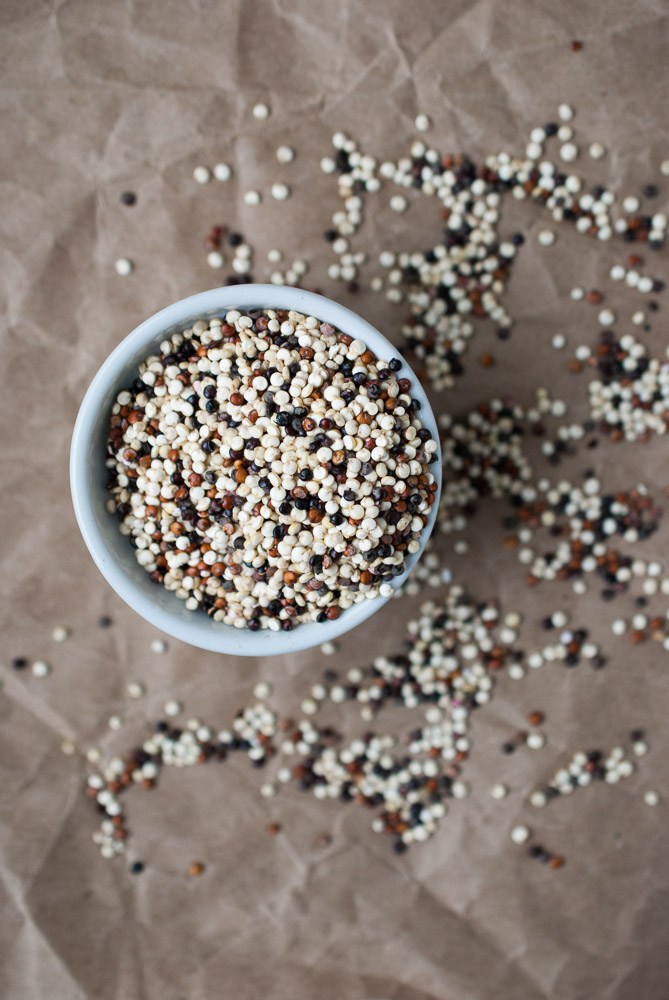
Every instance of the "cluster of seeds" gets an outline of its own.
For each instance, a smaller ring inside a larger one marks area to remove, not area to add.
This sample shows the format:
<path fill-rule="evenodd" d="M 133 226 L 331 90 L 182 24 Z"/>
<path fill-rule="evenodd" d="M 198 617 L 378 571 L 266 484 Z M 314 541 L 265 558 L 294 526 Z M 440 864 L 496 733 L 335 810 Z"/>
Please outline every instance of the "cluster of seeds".
<path fill-rule="evenodd" d="M 411 381 L 401 376 L 401 360 L 380 361 L 363 343 L 314 318 L 294 312 L 256 310 L 247 315 L 233 309 L 222 319 L 203 320 L 160 344 L 161 353 L 146 358 L 133 385 L 119 393 L 112 411 L 108 443 L 109 509 L 121 517 L 121 527 L 152 580 L 174 592 L 190 610 L 203 609 L 216 620 L 238 627 L 288 629 L 301 622 L 333 620 L 359 599 L 393 594 L 392 580 L 403 573 L 406 556 L 417 552 L 438 487 L 429 467 L 439 447 L 419 418 L 420 403 L 410 396 Z"/>
<path fill-rule="evenodd" d="M 602 750 L 578 751 L 567 765 L 559 769 L 544 788 L 535 790 L 530 796 L 530 804 L 536 808 L 542 808 L 550 801 L 563 795 L 571 794 L 575 790 L 588 785 L 595 781 L 603 781 L 609 784 L 616 784 L 622 779 L 631 776 L 635 771 L 635 764 L 626 755 L 625 748 L 616 745 L 606 755 Z M 640 735 L 633 745 L 639 748 L 638 753 L 640 757 L 648 750 Z"/>
<path fill-rule="evenodd" d="M 633 559 L 612 547 L 609 540 L 620 535 L 627 543 L 635 543 L 651 536 L 657 528 L 661 512 L 643 486 L 615 494 L 603 494 L 598 478 L 587 473 L 581 488 L 563 480 L 556 484 L 541 479 L 536 485 L 538 499 L 525 505 L 519 505 L 513 516 L 506 519 L 508 526 L 517 528 L 513 547 L 518 547 L 518 559 L 528 569 L 527 584 L 533 585 L 545 580 L 572 580 L 575 592 L 584 593 L 586 589 L 585 576 L 594 572 L 604 583 L 602 598 L 608 600 L 627 590 L 634 575 L 632 569 Z M 547 529 L 554 544 L 551 550 L 540 553 L 530 546 L 537 528 Z"/>
<path fill-rule="evenodd" d="M 125 853 L 130 832 L 121 797 L 130 787 L 154 788 L 164 765 L 182 768 L 227 759 L 236 752 L 244 752 L 255 769 L 277 760 L 276 775 L 260 787 L 262 797 L 273 798 L 280 786 L 293 784 L 319 798 L 361 805 L 377 812 L 371 829 L 389 836 L 397 853 L 432 837 L 447 813 L 449 800 L 466 798 L 471 791 L 461 772 L 470 752 L 471 712 L 492 700 L 495 672 L 522 664 L 525 656 L 516 647 L 521 616 L 513 611 L 503 615 L 495 602 L 474 603 L 459 586 L 451 586 L 443 602 L 425 604 L 408 627 L 408 638 L 401 653 L 376 658 L 368 667 L 348 669 L 342 678 L 330 668 L 302 702 L 303 719 L 280 718 L 266 703 L 273 689 L 263 681 L 254 687 L 255 703 L 239 711 L 230 727 L 218 731 L 194 718 L 181 727 L 160 720 L 147 740 L 124 757 L 116 757 L 90 775 L 85 789 L 104 818 L 94 838 L 105 858 Z M 622 748 L 614 747 L 606 757 L 601 751 L 579 753 L 544 786 L 531 793 L 530 803 L 538 809 L 554 798 L 601 778 L 611 785 L 632 774 L 635 767 Z M 319 722 L 316 717 L 330 703 L 336 706 L 348 702 L 357 703 L 363 720 L 379 720 L 384 707 L 396 705 L 424 712 L 424 723 L 409 730 L 403 738 L 371 730 L 348 742 L 331 724 Z M 534 710 L 526 717 L 531 728 L 501 746 L 509 754 L 520 745 L 539 750 L 546 745 L 546 736 L 539 727 L 545 722 L 544 712 Z M 557 869 L 565 862 L 560 856 L 534 846 L 527 853 Z M 630 735 L 633 753 L 640 758 L 649 751 L 643 732 L 637 728 Z M 514 844 L 525 845 L 532 836 L 528 827 L 518 824 L 510 833 Z M 547 627 L 564 628 L 567 615 L 556 611 Z M 508 796 L 508 786 L 499 783 L 490 791 L 495 800 Z M 183 707 L 176 702 L 165 705 L 166 716 L 178 716 Z M 645 800 L 654 805 L 658 793 L 648 792 Z M 281 825 L 270 822 L 267 832 L 278 833 Z M 135 862 L 130 871 L 142 871 L 142 862 Z"/>
<path fill-rule="evenodd" d="M 614 442 L 645 440 L 652 434 L 665 435 L 669 426 L 669 361 L 649 357 L 646 347 L 628 333 L 618 339 L 613 331 L 604 331 L 601 336 L 596 352 L 597 367 L 599 378 L 590 382 L 588 388 L 591 417 L 600 432 Z"/>
<path fill-rule="evenodd" d="M 440 416 L 444 470 L 444 483 L 438 521 L 440 532 L 464 531 L 481 497 L 505 498 L 513 509 L 502 521 L 508 532 L 504 547 L 516 552 L 520 563 L 528 568 L 527 582 L 532 586 L 541 580 L 571 580 L 575 594 L 587 592 L 586 576 L 594 572 L 603 579 L 602 599 L 607 600 L 626 590 L 637 577 L 647 597 L 669 589 L 669 583 L 663 580 L 661 566 L 623 554 L 610 546 L 611 537 L 620 535 L 627 544 L 635 544 L 656 532 L 662 512 L 643 487 L 615 494 L 606 494 L 596 476 L 588 473 L 580 487 L 565 480 L 555 483 L 547 479 L 538 479 L 525 449 L 528 436 L 545 437 L 547 417 L 561 417 L 565 411 L 562 401 L 551 401 L 546 391 L 538 392 L 536 406 L 526 409 L 508 401 L 494 400 L 478 407 L 463 417 Z M 566 643 L 557 643 L 530 655 L 531 665 L 539 666 L 547 659 L 565 660 L 570 666 L 582 657 L 597 669 L 606 662 L 597 647 L 585 637 L 587 629 L 565 630 Z M 421 582 L 436 586 L 442 573 L 448 583 L 451 571 L 442 566 L 436 553 L 430 553 L 431 563 L 416 570 L 401 590 L 411 593 L 419 592 Z M 553 465 L 570 450 L 562 439 L 554 446 L 545 440 L 541 449 Z M 547 532 L 553 544 L 549 551 L 537 552 L 535 537 L 538 531 Z M 592 423 L 574 427 L 569 439 L 577 441 L 596 429 Z"/>
<path fill-rule="evenodd" d="M 641 273 L 636 269 L 642 264 L 642 258 L 637 255 L 630 255 L 627 262 L 628 266 L 621 264 L 612 265 L 608 276 L 615 282 L 624 282 L 628 288 L 634 289 L 643 294 L 652 294 L 662 292 L 665 287 L 665 281 Z"/>
<path fill-rule="evenodd" d="M 119 796 L 133 784 L 152 789 L 162 765 L 187 766 L 225 759 L 232 750 L 246 751 L 253 765 L 260 768 L 275 755 L 289 759 L 277 772 L 278 783 L 295 782 L 318 797 L 360 804 L 379 812 L 372 829 L 391 835 L 397 852 L 432 836 L 447 811 L 446 800 L 466 797 L 470 791 L 459 772 L 470 751 L 469 731 L 471 712 L 490 701 L 496 672 L 523 656 L 513 646 L 518 634 L 510 627 L 520 616 L 502 616 L 495 602 L 473 603 L 459 586 L 449 588 L 444 603 L 423 605 L 418 619 L 409 623 L 405 651 L 392 657 L 379 657 L 365 669 L 351 668 L 342 680 L 328 670 L 322 683 L 315 684 L 301 706 L 304 714 L 313 717 L 327 703 L 356 702 L 365 720 L 375 719 L 387 704 L 424 711 L 425 723 L 409 732 L 403 747 L 394 736 L 369 732 L 348 743 L 331 725 L 319 725 L 310 719 L 279 719 L 261 700 L 238 714 L 230 729 L 215 733 L 196 719 L 180 730 L 160 721 L 148 741 L 124 758 L 116 758 L 89 778 L 88 791 L 105 817 L 95 837 L 105 857 L 124 852 L 129 830 Z M 258 699 L 271 695 L 270 685 L 258 684 L 253 692 Z M 260 791 L 266 796 L 275 795 L 276 785 L 267 782 Z"/>
<path fill-rule="evenodd" d="M 271 752 L 270 741 L 276 730 L 276 718 L 264 704 L 258 703 L 239 712 L 230 729 L 216 733 L 197 719 L 189 720 L 184 729 L 173 727 L 162 721 L 157 722 L 153 733 L 142 745 L 123 757 L 112 758 L 103 769 L 95 771 L 87 778 L 86 794 L 94 800 L 99 811 L 104 817 L 92 839 L 99 845 L 102 857 L 111 858 L 125 852 L 129 833 L 121 796 L 134 785 L 149 790 L 155 788 L 162 766 L 188 767 L 214 760 L 223 761 L 232 753 L 245 752 L 254 766 L 261 766 Z"/>
<path fill-rule="evenodd" d="M 661 643 L 664 649 L 669 651 L 669 611 L 661 615 L 648 615 L 641 611 L 637 611 L 629 620 L 618 618 L 613 621 L 611 627 L 614 635 L 619 637 L 626 636 L 632 644 L 637 645 L 650 640 Z M 646 598 L 642 596 L 636 599 L 636 603 L 639 608 L 644 608 L 646 604 Z M 663 581 L 663 593 L 669 592 L 669 581 Z M 652 582 L 653 578 L 649 577 L 645 582 Z"/>
<path fill-rule="evenodd" d="M 28 657 L 21 655 L 17 655 L 11 658 L 10 664 L 13 670 L 19 672 L 25 671 L 30 667 L 31 673 L 35 678 L 42 679 L 51 675 L 53 668 L 50 662 L 43 658 L 36 659 L 31 662 Z M 52 642 L 61 643 L 68 641 L 71 636 L 71 629 L 65 625 L 58 625 L 53 628 L 51 635 Z"/>
<path fill-rule="evenodd" d="M 539 750 L 544 748 L 547 743 L 547 736 L 541 731 L 534 729 L 528 731 L 520 731 L 515 736 L 504 741 L 501 746 L 501 752 L 507 755 L 514 753 L 518 748 L 525 747 L 532 750 Z M 493 798 L 500 799 L 506 797 L 507 791 L 506 786 L 500 785 L 495 785 L 492 791 Z M 535 723 L 531 722 L 531 725 L 538 725 L 541 723 Z M 514 664 L 511 664 L 509 671 L 513 668 Z M 523 667 L 523 677 L 525 672 Z"/>
<path fill-rule="evenodd" d="M 278 268 L 272 271 L 269 279 L 271 284 L 282 285 L 287 285 L 293 287 L 298 286 L 302 284 L 302 279 L 309 269 L 308 263 L 301 258 L 293 259 L 291 264 L 283 270 Z M 276 249 L 272 249 L 267 253 L 267 258 L 270 263 L 275 265 L 283 261 L 283 255 L 281 251 Z"/>
<path fill-rule="evenodd" d="M 394 597 L 399 600 L 403 595 L 414 596 L 420 593 L 425 585 L 433 589 L 440 588 L 447 584 L 451 583 L 453 576 L 451 570 L 443 566 L 439 555 L 432 547 L 432 541 L 430 540 L 422 556 L 402 586 L 395 591 Z"/>
<path fill-rule="evenodd" d="M 442 219 L 445 224 L 441 240 L 427 251 L 395 254 L 384 250 L 378 261 L 387 270 L 386 297 L 395 304 L 404 301 L 406 287 L 413 317 L 403 329 L 408 345 L 425 365 L 426 376 L 434 388 L 449 387 L 463 370 L 460 359 L 474 330 L 467 317 L 491 316 L 500 329 L 507 330 L 512 322 L 499 300 L 521 237 L 500 243 L 496 233 L 501 195 L 490 177 L 465 156 L 443 156 L 420 141 L 413 143 L 410 157 L 380 163 L 359 151 L 356 143 L 341 132 L 332 137 L 337 156 L 321 161 L 323 170 L 339 173 L 338 188 L 346 209 L 335 213 L 332 219 L 333 228 L 325 233 L 340 261 L 328 269 L 329 277 L 349 283 L 357 279 L 359 267 L 367 257 L 352 252 L 348 241 L 362 223 L 363 193 L 379 191 L 386 180 L 405 188 L 419 189 L 423 194 L 436 195 L 442 203 Z M 397 194 L 390 199 L 391 210 L 405 212 L 409 201 Z M 384 288 L 384 282 L 379 278 L 373 287 Z"/>
<path fill-rule="evenodd" d="M 230 262 L 232 273 L 228 275 L 225 281 L 225 285 L 245 284 L 254 281 L 251 272 L 253 265 L 253 250 L 244 240 L 241 234 L 234 231 L 229 231 L 224 225 L 214 225 L 210 229 L 204 241 L 205 247 L 208 251 L 207 261 L 210 267 L 216 269 L 223 268 L 226 262 L 223 251 L 226 246 L 232 251 L 232 258 Z"/>
<path fill-rule="evenodd" d="M 442 443 L 442 458 L 445 472 L 439 516 L 439 528 L 442 533 L 462 530 L 480 498 L 487 496 L 529 502 L 535 499 L 536 491 L 532 485 L 533 471 L 523 446 L 524 438 L 529 432 L 539 437 L 545 433 L 544 418 L 551 415 L 560 416 L 564 414 L 564 403 L 552 401 L 545 390 L 539 390 L 534 407 L 526 409 L 507 400 L 495 399 L 458 418 L 442 413 L 438 418 Z"/>
<path fill-rule="evenodd" d="M 542 622 L 544 629 L 556 632 L 556 640 L 540 650 L 530 653 L 527 658 L 527 665 L 532 668 L 538 668 L 547 663 L 559 663 L 568 668 L 577 667 L 584 659 L 594 670 L 602 669 L 607 661 L 598 644 L 591 640 L 589 630 L 584 627 L 574 627 L 569 624 L 569 616 L 565 611 L 557 610 L 544 618 Z"/>
<path fill-rule="evenodd" d="M 443 154 L 419 140 L 413 143 L 408 156 L 380 163 L 373 156 L 363 153 L 353 139 L 339 131 L 331 139 L 336 154 L 321 161 L 322 171 L 338 175 L 338 192 L 345 208 L 334 213 L 331 228 L 324 233 L 339 261 L 328 268 L 329 278 L 345 282 L 354 291 L 366 255 L 354 252 L 349 241 L 363 222 L 364 195 L 381 191 L 385 181 L 440 200 L 443 231 L 438 242 L 427 250 L 396 253 L 385 249 L 378 260 L 388 276 L 372 278 L 371 289 L 385 292 L 392 303 L 408 301 L 412 315 L 403 328 L 407 345 L 423 363 L 426 377 L 434 388 L 450 387 L 463 370 L 461 358 L 474 331 L 471 319 L 491 318 L 501 339 L 507 339 L 513 321 L 501 302 L 517 250 L 525 241 L 521 232 L 504 239 L 499 236 L 500 207 L 505 194 L 517 200 L 533 199 L 546 208 L 554 220 L 571 222 L 579 232 L 605 241 L 617 236 L 628 242 L 643 242 L 656 249 L 664 244 L 668 222 L 665 213 L 640 214 L 641 202 L 632 196 L 623 200 L 623 213 L 614 219 L 615 194 L 600 184 L 587 191 L 582 180 L 546 157 L 546 144 L 556 136 L 560 143 L 559 158 L 566 164 L 579 156 L 572 125 L 573 109 L 564 104 L 559 110 L 561 121 L 533 129 L 523 158 L 499 152 L 478 165 L 464 155 Z M 403 213 L 410 205 L 405 195 L 392 195 L 390 209 Z M 539 233 L 539 242 L 547 247 L 555 243 L 555 232 L 547 229 Z M 603 147 L 593 143 L 590 154 L 598 160 L 604 152 Z M 658 189 L 647 184 L 643 197 L 656 197 Z M 651 279 L 638 278 L 644 290 Z"/>

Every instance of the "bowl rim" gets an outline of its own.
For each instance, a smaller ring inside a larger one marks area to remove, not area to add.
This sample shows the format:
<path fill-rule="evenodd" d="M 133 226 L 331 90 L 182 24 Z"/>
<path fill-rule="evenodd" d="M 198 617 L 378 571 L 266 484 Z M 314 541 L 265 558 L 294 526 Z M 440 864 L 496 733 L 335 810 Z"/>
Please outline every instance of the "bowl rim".
<path fill-rule="evenodd" d="M 167 336 L 197 320 L 223 314 L 232 309 L 272 308 L 294 310 L 333 324 L 338 330 L 365 341 L 377 355 L 382 347 L 392 356 L 399 356 L 412 383 L 411 394 L 421 402 L 421 420 L 432 432 L 437 444 L 436 459 L 431 468 L 437 484 L 437 496 L 422 534 L 418 552 L 408 557 L 404 573 L 392 581 L 393 590 L 399 589 L 422 554 L 434 528 L 441 490 L 441 454 L 437 423 L 425 391 L 408 364 L 388 339 L 370 323 L 347 307 L 316 293 L 289 286 L 250 283 L 216 288 L 188 296 L 158 311 L 139 324 L 113 349 L 97 370 L 81 402 L 72 434 L 69 466 L 71 495 L 78 527 L 91 556 L 104 578 L 120 598 L 148 622 L 174 638 L 208 651 L 240 656 L 265 656 L 286 654 L 314 647 L 343 635 L 370 617 L 393 596 L 363 600 L 344 610 L 338 619 L 324 623 L 303 623 L 289 632 L 266 630 L 255 632 L 219 623 L 215 629 L 201 627 L 196 612 L 192 612 L 193 622 L 181 620 L 149 598 L 122 568 L 115 553 L 105 540 L 98 526 L 99 515 L 112 516 L 105 510 L 99 510 L 88 487 L 87 469 L 92 441 L 99 429 L 101 400 L 113 389 L 119 389 L 132 368 L 131 360 L 140 348 L 156 345 Z M 126 541 L 119 531 L 118 539 Z"/>

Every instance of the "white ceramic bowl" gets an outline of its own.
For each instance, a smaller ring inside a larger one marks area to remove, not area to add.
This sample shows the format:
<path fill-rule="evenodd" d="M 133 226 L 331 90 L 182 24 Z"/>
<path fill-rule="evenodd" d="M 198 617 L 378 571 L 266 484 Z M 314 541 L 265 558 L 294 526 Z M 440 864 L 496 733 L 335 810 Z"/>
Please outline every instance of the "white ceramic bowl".
<path fill-rule="evenodd" d="M 267 656 L 305 649 L 333 639 L 358 625 L 380 608 L 389 598 L 364 599 L 344 611 L 337 620 L 321 623 L 302 623 L 289 632 L 239 629 L 214 621 L 202 612 L 187 610 L 180 598 L 150 580 L 147 572 L 138 564 L 126 537 L 120 534 L 118 518 L 107 511 L 105 452 L 110 411 L 118 391 L 132 382 L 139 364 L 169 334 L 188 328 L 196 319 L 222 315 L 229 309 L 273 308 L 295 310 L 331 323 L 341 331 L 364 341 L 382 360 L 397 356 L 397 350 L 372 326 L 350 310 L 322 296 L 291 287 L 255 284 L 219 288 L 193 295 L 163 309 L 139 325 L 113 351 L 96 374 L 81 404 L 71 442 L 70 477 L 74 510 L 83 538 L 98 568 L 115 592 L 147 621 L 173 637 L 203 649 L 235 655 Z M 411 394 L 421 402 L 421 420 L 439 442 L 436 423 L 425 393 L 406 363 L 398 374 L 412 379 Z M 394 589 L 400 586 L 419 557 L 432 530 L 438 507 L 438 497 L 422 536 L 420 551 L 407 559 L 405 573 L 392 581 Z M 431 469 L 440 487 L 441 465 L 439 452 Z"/>

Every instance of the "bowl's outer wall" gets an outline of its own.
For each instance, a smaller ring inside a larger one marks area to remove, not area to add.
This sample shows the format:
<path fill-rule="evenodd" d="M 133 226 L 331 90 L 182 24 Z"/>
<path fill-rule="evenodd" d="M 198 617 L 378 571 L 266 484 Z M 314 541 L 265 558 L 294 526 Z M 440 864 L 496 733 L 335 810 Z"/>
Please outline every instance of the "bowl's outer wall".
<path fill-rule="evenodd" d="M 357 626 L 384 604 L 388 598 L 361 601 L 345 611 L 338 620 L 321 624 L 303 623 L 290 632 L 255 631 L 225 626 L 200 613 L 188 611 L 181 600 L 149 579 L 149 575 L 138 563 L 126 537 L 120 534 L 118 518 L 105 510 L 107 500 L 105 458 L 109 416 L 116 394 L 136 377 L 137 366 L 152 352 L 158 353 L 160 342 L 175 332 L 185 329 L 198 319 L 222 315 L 230 309 L 274 308 L 293 309 L 331 323 L 343 332 L 363 340 L 384 360 L 396 355 L 396 350 L 377 330 L 350 310 L 321 296 L 292 288 L 268 285 L 248 285 L 214 289 L 177 302 L 146 320 L 121 342 L 99 369 L 83 400 L 73 434 L 70 464 L 71 487 L 76 517 L 84 539 L 97 566 L 113 589 L 141 616 L 171 636 L 204 649 L 236 655 L 266 656 L 304 649 L 332 639 Z M 401 374 L 412 378 L 412 395 L 422 403 L 421 419 L 439 441 L 436 423 L 424 391 L 406 363 Z M 438 506 L 436 502 L 421 541 L 421 552 L 434 525 Z M 407 559 L 407 571 L 392 584 L 399 587 L 421 554 L 417 553 Z M 441 486 L 441 455 L 430 468 Z"/>

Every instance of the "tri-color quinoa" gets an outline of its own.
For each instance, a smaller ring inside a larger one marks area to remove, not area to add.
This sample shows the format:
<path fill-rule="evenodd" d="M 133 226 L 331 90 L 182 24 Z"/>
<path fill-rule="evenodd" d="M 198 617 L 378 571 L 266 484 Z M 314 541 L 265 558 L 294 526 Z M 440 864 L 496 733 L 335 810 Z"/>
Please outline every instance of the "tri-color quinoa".
<path fill-rule="evenodd" d="M 146 358 L 130 387 L 120 392 L 112 409 L 107 450 L 109 510 L 117 513 L 141 564 L 155 582 L 174 592 L 192 611 L 201 608 L 218 621 L 238 627 L 289 629 L 300 622 L 334 620 L 357 600 L 392 593 L 390 580 L 403 573 L 406 556 L 416 551 L 438 488 L 429 467 L 437 455 L 437 444 L 419 419 L 420 402 L 410 397 L 411 381 L 398 376 L 403 363 L 398 359 L 380 360 L 364 344 L 311 316 L 265 308 L 244 313 L 232 309 L 221 319 L 202 320 L 160 344 L 160 353 Z"/>

